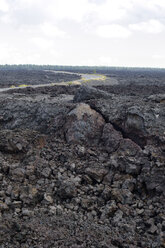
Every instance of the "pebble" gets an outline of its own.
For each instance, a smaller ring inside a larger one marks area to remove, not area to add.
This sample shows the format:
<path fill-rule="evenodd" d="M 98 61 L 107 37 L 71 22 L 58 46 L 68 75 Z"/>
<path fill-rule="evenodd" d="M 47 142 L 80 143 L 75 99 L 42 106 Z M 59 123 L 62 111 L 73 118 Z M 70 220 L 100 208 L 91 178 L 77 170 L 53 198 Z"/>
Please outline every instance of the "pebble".
<path fill-rule="evenodd" d="M 137 214 L 140 215 L 144 213 L 144 209 L 136 209 Z"/>
<path fill-rule="evenodd" d="M 48 202 L 52 204 L 53 202 L 53 198 L 49 195 L 45 193 L 44 195 L 44 199 Z"/>

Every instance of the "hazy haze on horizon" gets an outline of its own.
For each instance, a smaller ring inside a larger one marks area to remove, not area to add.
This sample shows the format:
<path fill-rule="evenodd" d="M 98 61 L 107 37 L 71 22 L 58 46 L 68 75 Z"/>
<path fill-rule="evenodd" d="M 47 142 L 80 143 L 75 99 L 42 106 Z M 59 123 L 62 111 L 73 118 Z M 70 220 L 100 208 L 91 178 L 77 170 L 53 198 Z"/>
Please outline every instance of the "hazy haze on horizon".
<path fill-rule="evenodd" d="M 113 66 L 158 67 L 165 67 L 165 51 L 164 47 L 165 41 L 165 0 L 65 0 L 0 0 L 0 64 L 41 64 L 64 65 Z"/>

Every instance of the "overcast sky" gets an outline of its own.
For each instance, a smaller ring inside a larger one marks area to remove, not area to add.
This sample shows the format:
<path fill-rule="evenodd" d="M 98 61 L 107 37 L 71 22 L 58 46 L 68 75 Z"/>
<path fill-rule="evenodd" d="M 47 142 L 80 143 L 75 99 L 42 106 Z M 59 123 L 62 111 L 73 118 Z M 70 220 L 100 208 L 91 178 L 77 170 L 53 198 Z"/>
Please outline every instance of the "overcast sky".
<path fill-rule="evenodd" d="M 165 0 L 0 0 L 0 64 L 41 64 L 64 65 L 85 65 L 126 66 L 155 67 L 165 67 Z"/>

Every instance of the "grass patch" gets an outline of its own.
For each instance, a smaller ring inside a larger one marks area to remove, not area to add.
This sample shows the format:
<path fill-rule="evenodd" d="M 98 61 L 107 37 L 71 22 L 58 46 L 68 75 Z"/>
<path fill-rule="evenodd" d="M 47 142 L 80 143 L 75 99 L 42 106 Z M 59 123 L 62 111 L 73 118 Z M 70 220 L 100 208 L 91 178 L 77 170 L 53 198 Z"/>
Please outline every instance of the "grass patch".
<path fill-rule="evenodd" d="M 31 85 L 22 84 L 17 87 L 27 87 Z"/>
<path fill-rule="evenodd" d="M 86 83 L 92 81 L 103 81 L 107 79 L 107 77 L 105 76 L 100 74 L 99 76 L 99 74 L 98 74 L 96 74 L 92 76 L 96 76 L 97 75 L 98 77 L 99 78 L 95 78 L 87 79 L 83 77 L 82 77 L 81 81 L 82 83 Z"/>
<path fill-rule="evenodd" d="M 71 85 L 75 84 L 71 81 L 67 82 L 67 85 Z"/>

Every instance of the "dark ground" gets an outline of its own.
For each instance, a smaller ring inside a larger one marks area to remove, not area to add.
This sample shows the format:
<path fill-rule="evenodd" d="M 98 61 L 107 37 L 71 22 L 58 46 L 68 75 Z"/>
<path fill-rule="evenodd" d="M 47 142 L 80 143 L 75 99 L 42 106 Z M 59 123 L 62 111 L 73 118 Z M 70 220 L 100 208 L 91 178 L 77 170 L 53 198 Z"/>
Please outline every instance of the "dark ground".
<path fill-rule="evenodd" d="M 28 70 L 30 71 L 24 70 L 0 70 L 0 87 L 6 87 L 24 85 L 33 85 L 44 84 L 57 83 L 70 81 L 79 79 L 81 77 L 80 76 L 73 74 L 66 74 L 61 72 L 55 74 L 54 72 L 50 71 L 44 71 Z"/>
<path fill-rule="evenodd" d="M 157 72 L 154 77 L 152 73 L 125 74 L 120 73 L 113 75 L 118 81 L 118 85 L 102 85 L 95 88 L 75 86 L 74 85 L 16 89 L 6 92 L 0 93 L 0 248 L 100 248 L 165 248 L 165 121 L 165 94 L 164 75 Z M 42 77 L 35 74 L 35 79 L 40 85 Z M 32 80 L 33 75 L 27 73 L 28 81 Z"/>
<path fill-rule="evenodd" d="M 124 95 L 143 95 L 160 94 L 165 92 L 165 71 L 139 71 L 135 72 L 129 71 L 122 71 L 112 71 L 110 75 L 103 71 L 102 70 L 102 74 L 107 76 L 107 79 L 104 81 L 99 81 L 91 80 L 91 83 L 89 82 L 86 84 L 94 86 L 98 88 L 106 91 L 110 93 Z M 65 82 L 80 79 L 81 77 L 74 74 L 58 73 L 54 74 L 53 72 L 44 71 L 40 71 L 12 70 L 0 70 L 0 87 L 4 88 L 9 87 L 13 85 L 18 86 L 22 84 L 29 85 L 35 85 L 55 83 Z M 20 92 L 28 94 L 34 94 L 36 93 L 58 95 L 59 94 L 74 94 L 76 90 L 79 86 L 67 85 L 69 86 L 56 86 L 40 88 L 35 89 L 30 87 L 26 89 L 12 89 L 11 93 L 12 92 Z M 114 82 L 117 82 L 117 86 Z"/>

